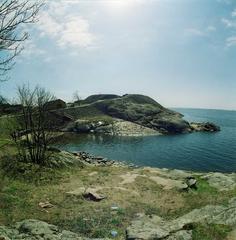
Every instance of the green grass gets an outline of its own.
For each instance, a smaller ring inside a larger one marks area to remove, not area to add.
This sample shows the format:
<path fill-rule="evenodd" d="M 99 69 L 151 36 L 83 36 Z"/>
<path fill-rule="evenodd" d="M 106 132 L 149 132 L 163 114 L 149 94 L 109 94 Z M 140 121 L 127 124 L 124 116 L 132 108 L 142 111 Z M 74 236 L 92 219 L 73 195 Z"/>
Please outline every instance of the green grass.
<path fill-rule="evenodd" d="M 59 110 L 58 111 L 66 112 L 68 114 L 72 116 L 76 119 L 80 119 L 84 118 L 97 116 L 104 115 L 103 113 L 94 106 L 92 104 L 88 104 L 88 105 L 77 106 L 75 107 Z"/>
<path fill-rule="evenodd" d="M 228 198 L 227 194 L 219 194 L 219 192 L 215 188 L 210 186 L 207 181 L 199 178 L 197 178 L 197 188 L 195 191 L 194 189 L 189 191 L 189 192 L 184 194 L 185 200 L 186 198 L 186 203 L 189 207 L 190 209 L 195 208 L 199 208 L 205 205 L 206 205 L 207 201 L 210 204 L 217 205 L 215 204 L 220 204 L 226 200 L 224 199 L 228 199 Z M 228 193 L 230 192 L 229 190 Z"/>
<path fill-rule="evenodd" d="M 14 150 L 12 146 L 12 150 L 7 152 L 13 165 L 8 169 L 1 169 L 0 174 L 0 225 L 12 224 L 23 219 L 37 219 L 57 225 L 63 229 L 71 230 L 84 236 L 96 238 L 101 237 L 111 237 L 111 231 L 114 230 L 118 232 L 118 239 L 125 239 L 125 230 L 130 224 L 137 213 L 144 213 L 148 215 L 157 215 L 162 217 L 167 220 L 181 216 L 196 208 L 200 208 L 209 204 L 224 204 L 231 198 L 236 196 L 236 190 L 219 193 L 216 189 L 211 187 L 205 180 L 198 178 L 198 189 L 187 192 L 181 192 L 174 189 L 168 190 L 164 190 L 157 184 L 146 177 L 138 176 L 135 181 L 121 186 L 127 191 L 122 191 L 115 189 L 122 180 L 120 176 L 133 171 L 138 171 L 138 169 L 133 170 L 127 167 L 78 167 L 59 169 L 51 169 L 14 162 L 10 153 Z M 193 234 L 195 240 L 223 239 L 231 229 L 221 225 L 205 225 L 197 224 L 192 226 Z M 85 200 L 81 195 L 75 196 L 68 195 L 67 192 L 83 187 L 98 187 L 103 187 L 100 193 L 108 197 L 100 202 L 94 202 Z M 46 211 L 38 206 L 38 202 L 48 201 L 55 206 Z M 115 204 L 120 207 L 118 211 L 112 211 L 111 206 Z M 148 172 L 141 170 L 138 174 L 148 174 Z M 137 192 L 138 196 L 132 193 Z"/>
<path fill-rule="evenodd" d="M 92 103 L 97 101 L 104 100 L 114 99 L 120 97 L 120 96 L 112 94 L 94 94 L 96 95 L 92 95 L 88 97 L 84 100 L 84 103 Z"/>
<path fill-rule="evenodd" d="M 163 107 L 159 104 L 153 99 L 147 96 L 138 94 L 128 94 L 123 97 L 124 100 L 125 98 L 125 101 L 130 101 L 137 104 L 147 104 L 154 105 L 159 107 Z"/>
<path fill-rule="evenodd" d="M 1 148 L 10 143 L 11 143 L 10 139 L 0 139 L 0 148 Z"/>
<path fill-rule="evenodd" d="M 222 240 L 226 238 L 228 234 L 232 229 L 231 227 L 225 225 L 207 224 L 198 224 L 193 226 L 193 240 Z"/>
<path fill-rule="evenodd" d="M 80 119 L 89 121 L 90 122 L 96 122 L 100 121 L 104 122 L 108 124 L 112 124 L 114 122 L 113 118 L 107 115 L 99 114 L 100 115 L 90 116 L 85 116 L 80 118 Z"/>
<path fill-rule="evenodd" d="M 123 236 L 124 238 L 124 233 L 123 229 L 125 229 L 128 225 L 127 221 L 127 217 L 126 210 L 120 211 L 115 212 L 110 209 L 110 206 L 106 206 L 105 208 L 97 210 L 93 207 L 85 211 L 81 212 L 79 217 L 70 219 L 66 219 L 62 221 L 56 222 L 60 227 L 64 228 L 69 229 L 74 232 L 78 233 L 82 236 L 87 236 L 92 238 L 111 237 L 111 231 L 115 230 L 118 232 L 118 236 Z"/>
<path fill-rule="evenodd" d="M 22 219 L 23 219 L 25 215 L 32 207 L 29 201 L 25 201 L 29 196 L 31 188 L 28 184 L 25 184 L 21 182 L 16 181 L 9 183 L 8 180 L 4 179 L 4 185 L 2 184 L 0 194 L 0 219 L 4 219 L 4 223 L 6 224 L 10 224 L 15 221 L 15 216 L 20 215 Z M 3 180 L 3 179 L 1 179 L 1 183 Z"/>
<path fill-rule="evenodd" d="M 1 170 L 1 174 L 3 177 L 7 177 L 13 180 L 19 180 L 23 182 L 24 183 L 31 183 L 35 185 L 35 186 L 43 184 L 51 184 L 58 181 L 61 178 L 65 177 L 65 173 L 69 170 L 65 169 L 67 168 L 63 169 L 51 168 L 46 166 L 42 166 L 37 164 L 27 163 L 20 161 L 17 157 L 13 155 L 14 156 L 6 156 L 1 158 L 0 166 L 2 171 Z"/>
<path fill-rule="evenodd" d="M 0 119 L 0 149 L 1 149 L 8 144 L 12 143 L 11 142 L 10 135 L 10 131 L 12 130 L 10 130 L 15 123 L 14 122 L 14 118 L 10 118 L 6 116 L 1 116 Z"/>

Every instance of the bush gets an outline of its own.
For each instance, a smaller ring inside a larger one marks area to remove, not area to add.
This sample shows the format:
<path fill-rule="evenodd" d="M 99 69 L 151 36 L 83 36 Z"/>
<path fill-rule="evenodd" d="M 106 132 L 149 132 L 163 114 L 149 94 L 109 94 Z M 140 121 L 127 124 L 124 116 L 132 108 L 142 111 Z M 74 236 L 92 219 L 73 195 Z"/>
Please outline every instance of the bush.
<path fill-rule="evenodd" d="M 32 182 L 36 184 L 46 183 L 50 183 L 55 182 L 62 177 L 62 173 L 57 169 L 43 166 L 33 163 L 29 162 L 24 162 L 15 155 L 13 156 L 6 156 L 2 157 L 1 161 L 0 166 L 1 167 L 3 176 L 5 176 L 16 179 L 23 180 L 27 182 Z"/>

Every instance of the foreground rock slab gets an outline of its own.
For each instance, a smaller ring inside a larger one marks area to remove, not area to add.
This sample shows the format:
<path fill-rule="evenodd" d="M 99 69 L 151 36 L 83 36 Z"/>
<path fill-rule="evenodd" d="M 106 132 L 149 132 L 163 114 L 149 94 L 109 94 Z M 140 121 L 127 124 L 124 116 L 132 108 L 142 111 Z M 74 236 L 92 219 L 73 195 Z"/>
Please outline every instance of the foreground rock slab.
<path fill-rule="evenodd" d="M 37 220 L 31 219 L 27 220 L 25 220 L 16 224 L 15 226 L 11 228 L 3 226 L 0 226 L 0 239 L 3 240 L 57 240 L 90 240 L 87 238 L 81 237 L 77 234 L 69 231 L 64 230 L 60 230 L 57 226 L 49 224 L 45 222 Z M 109 240 L 107 239 L 99 239 L 102 240 Z"/>
<path fill-rule="evenodd" d="M 205 222 L 213 224 L 221 224 L 231 226 L 236 226 L 236 198 L 232 198 L 229 202 L 227 206 L 215 205 L 209 205 L 199 209 L 196 209 L 178 218 L 173 220 L 167 221 L 162 218 L 158 216 L 152 216 L 142 215 L 140 216 L 132 222 L 131 226 L 127 228 L 127 240 L 133 240 L 137 239 L 141 240 L 168 239 L 181 239 L 185 240 L 192 239 L 191 234 L 191 230 L 185 230 L 185 227 L 193 223 L 203 223 Z"/>
<path fill-rule="evenodd" d="M 230 174 L 226 174 L 215 172 L 217 173 L 210 173 L 203 176 L 200 178 L 207 180 L 210 186 L 214 187 L 215 188 L 220 191 L 222 191 L 233 190 L 236 186 L 236 174 L 234 173 Z"/>

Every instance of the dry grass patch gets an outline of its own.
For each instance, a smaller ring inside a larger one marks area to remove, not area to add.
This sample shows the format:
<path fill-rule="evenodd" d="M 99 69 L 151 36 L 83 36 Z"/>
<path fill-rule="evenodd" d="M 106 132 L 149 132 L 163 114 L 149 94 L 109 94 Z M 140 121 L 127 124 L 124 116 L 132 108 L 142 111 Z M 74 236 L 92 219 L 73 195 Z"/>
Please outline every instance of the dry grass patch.
<path fill-rule="evenodd" d="M 159 175 L 157 172 L 144 171 L 143 169 L 132 169 L 128 167 L 103 167 L 87 166 L 83 168 L 74 167 L 74 168 L 61 170 L 61 177 L 52 182 L 48 182 L 37 185 L 32 181 L 27 183 L 22 180 L 16 180 L 7 178 L 2 181 L 4 184 L 0 193 L 0 224 L 10 224 L 24 219 L 33 218 L 41 220 L 58 225 L 64 229 L 68 229 L 89 237 L 110 237 L 110 232 L 114 230 L 118 231 L 118 239 L 124 238 L 126 229 L 137 213 L 155 214 L 163 217 L 167 219 L 171 219 L 198 207 L 204 206 L 208 204 L 223 203 L 232 196 L 236 196 L 235 190 L 224 194 L 219 194 L 216 189 L 212 188 L 203 180 L 198 181 L 199 188 L 186 193 L 173 189 L 166 190 L 159 184 L 151 179 L 150 177 Z M 100 194 L 105 195 L 107 198 L 99 202 L 89 201 L 83 198 L 82 194 L 68 194 L 68 192 L 77 190 L 83 188 L 91 188 L 95 190 Z M 44 202 L 49 201 L 54 207 L 47 209 L 43 209 L 38 206 L 39 202 Z M 112 210 L 111 206 L 118 206 L 117 210 Z M 127 182 L 127 176 L 133 180 Z M 135 175 L 134 179 L 129 177 Z"/>

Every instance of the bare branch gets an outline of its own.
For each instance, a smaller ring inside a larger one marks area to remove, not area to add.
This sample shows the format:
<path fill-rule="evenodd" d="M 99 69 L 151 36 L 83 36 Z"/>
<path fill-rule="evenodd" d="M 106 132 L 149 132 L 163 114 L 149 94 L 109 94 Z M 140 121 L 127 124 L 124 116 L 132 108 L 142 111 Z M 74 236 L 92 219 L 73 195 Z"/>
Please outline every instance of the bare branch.
<path fill-rule="evenodd" d="M 19 55 L 23 48 L 21 45 L 28 37 L 28 33 L 22 31 L 22 27 L 27 24 L 34 23 L 37 19 L 37 15 L 39 10 L 43 4 L 43 0 L 37 0 L 33 1 L 27 0 L 4 0 L 0 5 L 0 76 L 5 76 L 9 70 L 11 70 L 14 65 L 14 60 L 17 55 Z M 0 77 L 0 81 L 5 80 L 5 77 Z M 8 54 L 5 53 L 8 52 Z"/>
<path fill-rule="evenodd" d="M 24 86 L 18 88 L 18 96 L 19 102 L 22 107 L 22 113 L 17 122 L 20 129 L 15 129 L 11 135 L 17 147 L 19 155 L 24 160 L 32 162 L 38 164 L 43 165 L 47 164 L 48 157 L 47 152 L 48 147 L 51 142 L 53 135 L 53 125 L 50 119 L 50 113 L 46 107 L 46 104 L 54 99 L 54 96 L 43 88 L 36 87 L 32 90 L 26 85 L 22 85 Z M 24 141 L 22 141 L 22 137 L 24 134 Z"/>

